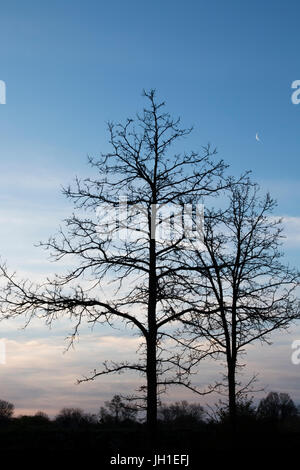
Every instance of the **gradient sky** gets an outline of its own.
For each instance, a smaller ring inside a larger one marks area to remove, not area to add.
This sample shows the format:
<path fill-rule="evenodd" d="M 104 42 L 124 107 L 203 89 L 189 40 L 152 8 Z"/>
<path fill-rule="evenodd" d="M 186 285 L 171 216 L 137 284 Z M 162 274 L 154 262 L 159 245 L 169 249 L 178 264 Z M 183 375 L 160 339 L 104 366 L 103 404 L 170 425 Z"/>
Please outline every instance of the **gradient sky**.
<path fill-rule="evenodd" d="M 133 116 L 143 106 L 142 89 L 156 88 L 160 97 L 166 101 L 171 114 L 181 115 L 184 126 L 194 125 L 194 131 L 187 142 L 188 148 L 197 149 L 210 142 L 236 175 L 250 168 L 256 180 L 278 200 L 277 214 L 286 217 L 287 240 L 286 245 L 287 261 L 300 267 L 299 156 L 300 106 L 291 103 L 292 82 L 300 78 L 299 48 L 300 38 L 300 5 L 298 1 L 234 1 L 158 0 L 96 1 L 90 0 L 12 1 L 1 4 L 0 27 L 0 77 L 7 85 L 7 105 L 0 105 L 0 150 L 1 162 L 0 185 L 1 255 L 13 269 L 36 280 L 53 271 L 54 267 L 47 262 L 45 254 L 33 245 L 54 233 L 71 208 L 61 195 L 60 187 L 71 182 L 75 175 L 89 175 L 85 156 L 108 150 L 105 122 Z M 90 334 L 86 329 L 76 349 L 63 355 L 64 339 L 72 326 L 60 321 L 50 332 L 40 321 L 23 331 L 19 322 L 1 325 L 1 337 L 7 338 L 7 365 L 0 365 L 0 397 L 14 402 L 18 413 L 31 413 L 40 408 L 53 414 L 63 406 L 79 406 L 94 412 L 113 394 L 125 389 L 132 390 L 137 379 L 134 375 L 112 377 L 79 386 L 74 385 L 76 380 L 107 358 L 125 354 L 130 359 L 134 354 L 137 338 L 128 338 L 106 328 Z M 249 353 L 249 372 L 260 372 L 260 384 L 279 391 L 287 391 L 300 403 L 300 366 L 291 365 L 291 341 L 300 338 L 300 327 L 294 327 L 289 335 L 277 334 L 272 347 L 252 347 Z M 197 380 L 205 385 L 215 375 L 215 366 L 205 363 Z M 183 398 L 198 401 L 183 390 L 172 390 L 167 399 Z M 255 138 L 256 132 L 260 137 L 260 143 Z"/>

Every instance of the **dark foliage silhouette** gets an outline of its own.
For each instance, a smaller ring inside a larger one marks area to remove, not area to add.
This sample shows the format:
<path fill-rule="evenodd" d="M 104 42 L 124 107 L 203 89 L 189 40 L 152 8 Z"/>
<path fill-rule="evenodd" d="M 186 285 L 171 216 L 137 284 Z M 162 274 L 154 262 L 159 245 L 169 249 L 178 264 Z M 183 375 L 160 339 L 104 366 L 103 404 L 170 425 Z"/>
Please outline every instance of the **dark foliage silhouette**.
<path fill-rule="evenodd" d="M 96 417 L 93 415 L 85 413 L 82 409 L 78 408 L 63 408 L 56 417 L 55 420 L 59 425 L 72 428 L 94 423 L 96 422 Z"/>
<path fill-rule="evenodd" d="M 9 402 L 4 400 L 0 400 L 0 421 L 4 421 L 12 418 L 14 411 L 14 406 L 13 404 Z"/>
<path fill-rule="evenodd" d="M 239 431 L 244 430 L 251 430 L 256 422 L 257 417 L 256 408 L 253 402 L 252 398 L 248 398 L 247 396 L 241 396 L 236 401 L 236 421 L 237 427 Z M 220 401 L 216 406 L 212 413 L 208 413 L 212 422 L 220 425 L 230 429 L 231 425 L 231 418 L 229 404 Z"/>
<path fill-rule="evenodd" d="M 91 415 L 78 408 L 63 408 L 56 418 L 50 419 L 41 411 L 32 416 L 21 416 L 5 420 L 0 427 L 1 451 L 42 451 L 57 458 L 61 451 L 66 451 L 69 458 L 76 458 L 83 453 L 86 459 L 88 455 L 96 456 L 99 463 L 107 463 L 112 455 L 119 453 L 123 455 L 147 455 L 147 428 L 145 423 L 122 419 L 122 401 L 118 395 L 109 400 L 104 408 L 110 417 L 108 421 L 99 421 L 95 415 Z M 188 453 L 195 462 L 206 457 L 211 458 L 213 452 L 214 457 L 230 458 L 232 454 L 232 439 L 229 431 L 230 419 L 228 406 L 217 404 L 213 417 L 198 404 L 183 401 L 158 406 L 158 438 L 156 450 L 162 453 Z M 300 418 L 295 412 L 295 406 L 287 394 L 277 394 L 273 392 L 262 400 L 257 410 L 251 400 L 244 397 L 242 401 L 237 402 L 237 420 L 240 432 L 236 435 L 234 447 L 235 456 L 239 450 L 245 455 L 250 451 L 257 456 L 257 452 L 262 450 L 268 453 L 289 452 L 296 447 L 300 437 Z M 276 423 L 268 420 L 270 416 L 278 420 Z"/>
<path fill-rule="evenodd" d="M 298 410 L 290 396 L 286 393 L 270 392 L 267 396 L 260 401 L 257 411 L 257 415 L 259 419 L 272 423 L 281 423 L 286 421 L 297 416 L 298 414 Z"/>
<path fill-rule="evenodd" d="M 200 424 L 204 422 L 204 417 L 205 413 L 204 409 L 201 405 L 194 403 L 189 403 L 184 400 L 170 405 L 161 405 L 158 410 L 158 414 L 159 420 L 167 424 L 186 425 Z"/>
<path fill-rule="evenodd" d="M 117 424 L 123 422 L 133 422 L 136 420 L 137 412 L 138 410 L 126 402 L 122 400 L 122 398 L 118 395 L 114 395 L 111 401 L 105 402 L 105 407 L 100 407 L 99 417 L 100 423 L 113 423 Z"/>

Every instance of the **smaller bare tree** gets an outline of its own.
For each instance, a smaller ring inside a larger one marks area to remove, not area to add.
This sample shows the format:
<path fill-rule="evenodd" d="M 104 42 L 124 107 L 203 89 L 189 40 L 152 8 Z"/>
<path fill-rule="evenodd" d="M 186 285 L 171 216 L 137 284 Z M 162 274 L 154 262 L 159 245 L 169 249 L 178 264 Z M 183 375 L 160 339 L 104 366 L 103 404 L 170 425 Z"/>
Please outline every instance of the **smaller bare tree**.
<path fill-rule="evenodd" d="M 272 212 L 276 204 L 269 194 L 261 198 L 258 187 L 247 178 L 243 183 L 231 187 L 228 191 L 228 205 L 224 210 L 206 209 L 204 229 L 204 249 L 185 255 L 187 266 L 196 266 L 189 282 L 189 288 L 194 294 L 194 303 L 198 305 L 198 312 L 193 312 L 188 320 L 182 319 L 184 326 L 178 337 L 180 341 L 193 357 L 199 360 L 209 356 L 213 358 L 226 358 L 226 382 L 230 420 L 234 432 L 236 428 L 237 403 L 245 393 L 249 393 L 253 379 L 243 386 L 237 379 L 237 372 L 244 364 L 240 363 L 248 345 L 257 341 L 270 343 L 270 334 L 277 330 L 288 328 L 292 321 L 299 317 L 299 301 L 296 295 L 296 289 L 299 284 L 299 273 L 282 263 L 282 227 L 281 220 L 273 216 Z M 200 310 L 207 311 L 204 315 L 199 314 Z M 210 346 L 207 350 L 207 339 Z"/>

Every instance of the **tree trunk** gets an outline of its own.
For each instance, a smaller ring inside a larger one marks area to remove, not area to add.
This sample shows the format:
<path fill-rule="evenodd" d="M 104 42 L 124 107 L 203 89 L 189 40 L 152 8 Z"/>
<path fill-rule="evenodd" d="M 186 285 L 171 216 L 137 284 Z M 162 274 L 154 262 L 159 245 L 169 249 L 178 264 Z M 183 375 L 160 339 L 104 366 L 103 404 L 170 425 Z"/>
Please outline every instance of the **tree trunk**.
<path fill-rule="evenodd" d="M 156 254 L 155 239 L 150 239 L 150 251 L 149 288 L 148 319 L 147 357 L 147 423 L 149 443 L 152 449 L 156 444 L 157 425 L 157 368 L 156 347 L 157 337 L 156 314 L 156 303 L 157 299 L 156 284 Z"/>
<path fill-rule="evenodd" d="M 147 346 L 147 423 L 149 442 L 151 447 L 155 446 L 156 441 L 157 425 L 157 381 L 156 358 L 156 335 L 151 337 L 149 336 Z"/>
<path fill-rule="evenodd" d="M 233 435 L 236 433 L 237 427 L 237 420 L 236 399 L 236 390 L 235 369 L 235 364 L 232 360 L 228 365 L 228 383 L 229 405 L 229 416 L 232 433 Z"/>

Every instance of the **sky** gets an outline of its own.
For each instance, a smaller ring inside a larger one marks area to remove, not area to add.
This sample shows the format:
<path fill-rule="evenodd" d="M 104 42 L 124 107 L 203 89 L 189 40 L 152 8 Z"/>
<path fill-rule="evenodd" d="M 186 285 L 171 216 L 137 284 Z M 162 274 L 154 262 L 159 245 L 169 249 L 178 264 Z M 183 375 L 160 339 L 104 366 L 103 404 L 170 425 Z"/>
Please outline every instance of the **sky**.
<path fill-rule="evenodd" d="M 6 83 L 6 104 L 0 104 L 0 222 L 0 255 L 18 274 L 38 280 L 55 270 L 45 253 L 34 245 L 54 233 L 72 208 L 61 193 L 61 187 L 71 182 L 77 174 L 82 177 L 91 173 L 87 165 L 87 155 L 94 156 L 109 149 L 106 123 L 110 120 L 120 121 L 132 116 L 143 107 L 142 89 L 155 88 L 172 115 L 181 116 L 183 125 L 195 127 L 186 143 L 189 149 L 199 149 L 210 141 L 235 175 L 251 169 L 254 179 L 279 202 L 275 214 L 285 217 L 286 239 L 286 260 L 298 268 L 300 264 L 299 157 L 300 104 L 292 104 L 292 82 L 300 78 L 299 48 L 300 32 L 299 25 L 300 5 L 297 0 L 205 1 L 152 0 L 102 1 L 86 0 L 12 1 L 1 4 L 0 27 L 0 79 Z M 7 362 L 0 366 L 0 398 L 13 401 L 17 413 L 33 413 L 41 408 L 53 416 L 61 407 L 72 404 L 93 412 L 122 388 L 131 391 L 139 379 L 133 375 L 111 377 L 78 386 L 75 381 L 108 357 L 134 357 L 137 338 L 123 335 L 107 328 L 93 333 L 85 330 L 76 348 L 64 354 L 65 339 L 72 326 L 61 320 L 50 330 L 40 321 L 24 330 L 21 321 L 0 324 L 0 337 L 6 338 Z M 300 367 L 291 363 L 291 342 L 300 338 L 300 329 L 296 324 L 289 333 L 274 336 L 273 347 L 251 347 L 248 361 L 249 371 L 259 372 L 260 383 L 269 390 L 286 391 L 300 403 Z M 215 373 L 213 364 L 203 365 L 197 380 L 205 385 Z M 166 400 L 182 399 L 199 400 L 182 390 L 172 390 Z"/>

